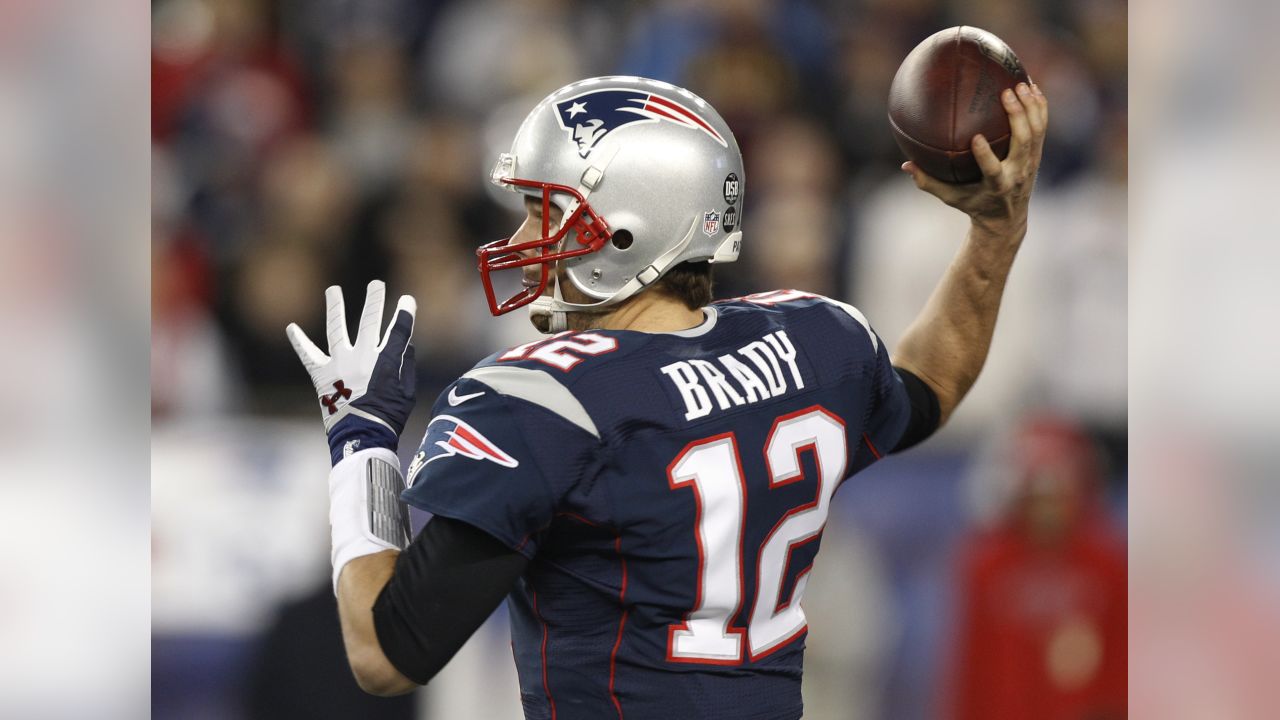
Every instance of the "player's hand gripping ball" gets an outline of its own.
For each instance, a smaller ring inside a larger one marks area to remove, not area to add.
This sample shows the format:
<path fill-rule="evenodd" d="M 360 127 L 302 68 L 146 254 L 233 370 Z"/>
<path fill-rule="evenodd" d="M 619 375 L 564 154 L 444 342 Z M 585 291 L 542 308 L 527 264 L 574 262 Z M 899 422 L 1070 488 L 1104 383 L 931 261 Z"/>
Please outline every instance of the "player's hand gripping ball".
<path fill-rule="evenodd" d="M 948 183 L 974 183 L 983 176 L 970 148 L 971 139 L 978 133 L 984 136 L 999 159 L 1005 159 L 1009 151 L 1011 136 L 1009 120 L 1000 98 L 1001 92 L 1022 82 L 1030 84 L 1030 79 L 1013 51 L 995 34 L 973 27 L 957 26 L 935 33 L 912 50 L 900 66 L 892 82 L 888 103 L 890 124 L 896 141 L 907 157 L 930 176 Z"/>

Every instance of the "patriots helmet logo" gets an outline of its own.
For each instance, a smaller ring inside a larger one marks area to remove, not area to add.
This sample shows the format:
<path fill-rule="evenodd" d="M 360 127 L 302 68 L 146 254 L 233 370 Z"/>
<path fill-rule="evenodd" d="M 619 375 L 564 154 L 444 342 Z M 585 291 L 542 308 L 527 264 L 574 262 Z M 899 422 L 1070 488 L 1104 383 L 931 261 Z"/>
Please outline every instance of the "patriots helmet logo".
<path fill-rule="evenodd" d="M 580 157 L 586 158 L 605 136 L 618 128 L 637 123 L 669 122 L 705 133 L 726 148 L 728 143 L 709 123 L 696 113 L 677 102 L 649 92 L 625 89 L 597 89 L 557 102 L 555 108 L 560 127 L 569 133 L 571 141 L 576 143 Z"/>
<path fill-rule="evenodd" d="M 483 461 L 490 461 L 507 468 L 516 468 L 520 463 L 464 420 L 443 413 L 430 420 L 420 451 L 411 463 L 408 475 L 410 484 L 427 464 L 443 458 L 457 456 Z"/>

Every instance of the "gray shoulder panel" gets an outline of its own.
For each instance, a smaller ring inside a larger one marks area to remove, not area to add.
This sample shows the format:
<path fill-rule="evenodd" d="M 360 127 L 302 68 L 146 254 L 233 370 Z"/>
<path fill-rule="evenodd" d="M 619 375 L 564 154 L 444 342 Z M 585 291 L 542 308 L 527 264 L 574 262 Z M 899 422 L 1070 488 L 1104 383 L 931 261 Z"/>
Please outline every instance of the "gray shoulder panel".
<path fill-rule="evenodd" d="M 511 366 L 487 366 L 470 370 L 462 376 L 486 384 L 499 394 L 516 397 L 547 409 L 581 428 L 595 437 L 600 438 L 599 431 L 581 403 L 572 393 L 548 373 L 542 370 Z"/>

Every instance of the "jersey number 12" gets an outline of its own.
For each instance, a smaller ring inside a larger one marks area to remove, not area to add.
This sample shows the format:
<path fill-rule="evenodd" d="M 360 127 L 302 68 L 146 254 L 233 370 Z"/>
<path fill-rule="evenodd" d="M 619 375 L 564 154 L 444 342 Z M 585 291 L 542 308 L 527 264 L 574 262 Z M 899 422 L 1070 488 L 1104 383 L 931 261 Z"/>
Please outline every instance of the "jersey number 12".
<path fill-rule="evenodd" d="M 742 663 L 744 639 L 750 660 L 757 660 L 782 646 L 806 629 L 806 621 L 800 602 L 807 583 L 808 568 L 800 573 L 790 596 L 784 600 L 780 595 L 792 550 L 798 545 L 817 539 L 825 526 L 832 495 L 846 471 L 847 453 L 845 425 L 840 418 L 818 405 L 776 419 L 766 441 L 764 453 L 770 490 L 802 479 L 801 450 L 812 449 L 818 469 L 818 488 L 813 501 L 787 511 L 775 524 L 760 547 L 756 561 L 757 589 L 747 629 L 729 627 L 732 618 L 740 611 L 743 592 L 743 528 L 747 505 L 746 485 L 735 434 L 731 432 L 689 443 L 668 467 L 668 483 L 673 490 L 692 487 L 696 506 L 696 539 L 699 556 L 699 574 L 695 605 L 681 624 L 669 626 L 667 654 L 668 661 L 731 665 Z"/>

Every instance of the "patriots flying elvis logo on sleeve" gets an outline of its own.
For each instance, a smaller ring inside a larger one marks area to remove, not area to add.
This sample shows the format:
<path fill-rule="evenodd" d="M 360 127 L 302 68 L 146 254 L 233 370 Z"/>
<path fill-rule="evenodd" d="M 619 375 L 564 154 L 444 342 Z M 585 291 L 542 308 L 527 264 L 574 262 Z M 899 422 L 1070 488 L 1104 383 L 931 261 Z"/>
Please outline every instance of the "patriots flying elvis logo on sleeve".
<path fill-rule="evenodd" d="M 519 465 L 518 461 L 500 448 L 471 425 L 460 419 L 443 413 L 430 421 L 420 450 L 411 462 L 407 475 L 410 486 L 418 473 L 429 463 L 446 457 L 457 456 L 483 461 L 488 460 L 504 467 L 514 468 Z"/>
<path fill-rule="evenodd" d="M 562 128 L 570 134 L 570 139 L 577 144 L 580 157 L 586 158 L 597 144 L 609 133 L 623 126 L 647 122 L 670 122 L 703 132 L 711 137 L 722 146 L 728 147 L 725 139 L 702 117 L 677 102 L 642 91 L 621 89 L 596 89 L 556 103 L 557 117 Z"/>

